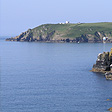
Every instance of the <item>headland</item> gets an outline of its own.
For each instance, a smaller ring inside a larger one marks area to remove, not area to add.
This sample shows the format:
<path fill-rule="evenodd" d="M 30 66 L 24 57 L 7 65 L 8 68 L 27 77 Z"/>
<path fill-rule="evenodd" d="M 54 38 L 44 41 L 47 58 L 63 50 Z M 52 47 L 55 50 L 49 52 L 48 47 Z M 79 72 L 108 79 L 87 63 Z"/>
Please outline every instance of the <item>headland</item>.
<path fill-rule="evenodd" d="M 6 41 L 18 41 L 35 42 L 66 42 L 83 43 L 87 42 L 90 43 L 99 43 L 103 42 L 103 37 L 107 43 L 112 43 L 112 22 L 93 23 L 78 23 L 72 24 L 74 23 L 65 22 L 67 23 L 50 24 L 44 24 L 32 29 L 28 29 L 28 30 L 15 37 L 7 38 Z"/>

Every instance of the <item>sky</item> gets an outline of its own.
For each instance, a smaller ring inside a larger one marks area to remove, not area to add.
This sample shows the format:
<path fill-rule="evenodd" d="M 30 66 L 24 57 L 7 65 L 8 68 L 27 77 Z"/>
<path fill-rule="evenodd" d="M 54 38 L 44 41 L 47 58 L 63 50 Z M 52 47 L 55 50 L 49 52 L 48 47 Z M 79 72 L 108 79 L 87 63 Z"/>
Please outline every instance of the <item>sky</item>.
<path fill-rule="evenodd" d="M 112 13 L 111 15 L 112 9 L 112 0 L 0 0 L 0 36 L 16 36 L 30 28 L 32 28 L 31 29 L 40 25 L 43 24 L 53 23 L 54 24 L 58 23 L 68 21 L 71 23 L 79 23 L 77 22 L 86 23 L 105 22 L 112 22 Z"/>

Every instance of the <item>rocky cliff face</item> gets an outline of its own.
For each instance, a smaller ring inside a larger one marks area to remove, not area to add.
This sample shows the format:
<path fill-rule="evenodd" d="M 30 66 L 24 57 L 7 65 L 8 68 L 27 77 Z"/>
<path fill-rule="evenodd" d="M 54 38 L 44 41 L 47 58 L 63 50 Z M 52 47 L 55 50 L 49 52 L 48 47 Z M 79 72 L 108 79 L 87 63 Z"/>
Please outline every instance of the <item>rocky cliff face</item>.
<path fill-rule="evenodd" d="M 101 28 L 102 24 L 101 23 L 99 24 L 94 24 L 90 25 L 86 24 L 66 24 L 62 25 L 58 24 L 50 24 L 42 25 L 33 29 L 30 29 L 25 32 L 21 33 L 20 35 L 13 38 L 9 38 L 5 40 L 10 41 L 34 41 L 51 42 L 102 42 L 102 38 L 107 36 L 109 37 L 107 41 L 106 39 L 107 42 L 112 42 L 112 29 L 107 27 L 107 29 L 104 27 L 106 23 L 102 25 L 104 26 L 102 27 Z M 99 26 L 101 27 L 98 27 Z M 103 31 L 104 30 L 106 31 Z"/>
<path fill-rule="evenodd" d="M 112 58 L 112 50 L 111 48 L 111 52 L 107 52 L 99 53 L 96 61 L 96 64 L 93 65 L 92 71 L 95 72 L 100 72 L 104 73 L 108 72 L 106 71 L 111 72 L 112 68 L 111 70 Z"/>

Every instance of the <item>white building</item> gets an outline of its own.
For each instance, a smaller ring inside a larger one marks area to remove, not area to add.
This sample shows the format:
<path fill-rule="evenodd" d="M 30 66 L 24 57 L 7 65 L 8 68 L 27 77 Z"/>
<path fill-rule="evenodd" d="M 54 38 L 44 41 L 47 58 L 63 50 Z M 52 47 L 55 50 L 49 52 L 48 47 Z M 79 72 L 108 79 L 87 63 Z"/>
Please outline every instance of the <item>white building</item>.
<path fill-rule="evenodd" d="M 68 22 L 70 21 L 66 21 L 66 24 L 70 23 Z"/>

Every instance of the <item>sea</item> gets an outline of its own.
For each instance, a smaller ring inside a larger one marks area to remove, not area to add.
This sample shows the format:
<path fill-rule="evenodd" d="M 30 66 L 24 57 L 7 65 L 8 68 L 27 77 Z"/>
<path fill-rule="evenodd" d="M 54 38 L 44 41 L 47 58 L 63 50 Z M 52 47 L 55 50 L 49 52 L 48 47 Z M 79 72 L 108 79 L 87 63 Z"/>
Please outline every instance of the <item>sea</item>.
<path fill-rule="evenodd" d="M 0 39 L 0 112 L 109 112 L 106 110 L 112 107 L 112 81 L 106 80 L 103 74 L 98 73 L 94 73 L 90 71 L 95 63 L 96 63 L 97 55 L 100 53 L 108 51 L 112 48 L 112 43 L 78 43 L 56 43 L 22 42 L 15 42 L 5 41 L 6 36 Z M 111 101 L 107 101 L 108 98 Z"/>

